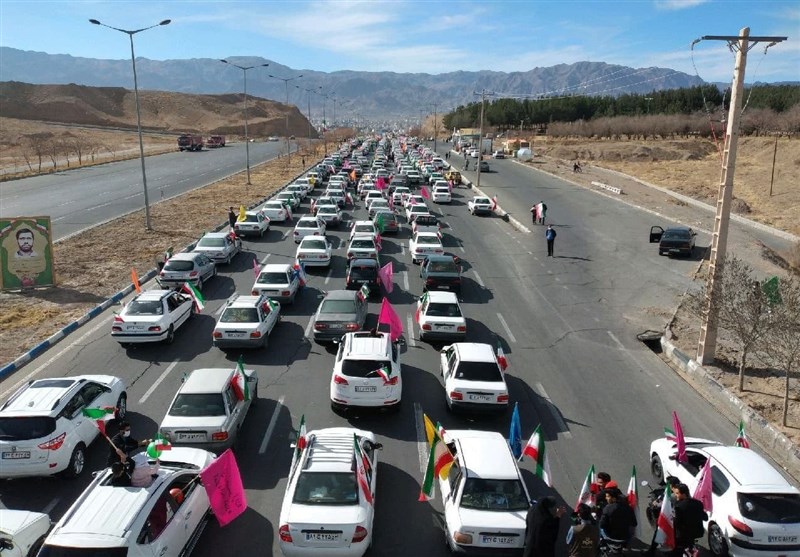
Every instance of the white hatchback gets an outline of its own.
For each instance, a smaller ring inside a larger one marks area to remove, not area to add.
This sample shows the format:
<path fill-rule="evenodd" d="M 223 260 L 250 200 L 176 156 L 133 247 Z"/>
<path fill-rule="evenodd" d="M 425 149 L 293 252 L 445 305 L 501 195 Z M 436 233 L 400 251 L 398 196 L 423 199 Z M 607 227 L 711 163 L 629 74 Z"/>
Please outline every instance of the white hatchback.
<path fill-rule="evenodd" d="M 320 266 L 327 267 L 330 265 L 332 256 L 332 247 L 325 237 L 313 236 L 307 236 L 302 239 L 296 251 L 296 260 L 306 266 Z"/>
<path fill-rule="evenodd" d="M 388 333 L 355 332 L 345 334 L 339 348 L 334 365 L 330 386 L 331 407 L 336 411 L 357 407 L 388 408 L 399 409 L 402 395 L 402 381 L 399 351 L 396 344 L 392 343 Z"/>
<path fill-rule="evenodd" d="M 265 215 L 273 222 L 284 222 L 292 219 L 292 212 L 291 208 L 280 201 L 276 200 L 272 200 L 264 203 L 260 208 Z"/>

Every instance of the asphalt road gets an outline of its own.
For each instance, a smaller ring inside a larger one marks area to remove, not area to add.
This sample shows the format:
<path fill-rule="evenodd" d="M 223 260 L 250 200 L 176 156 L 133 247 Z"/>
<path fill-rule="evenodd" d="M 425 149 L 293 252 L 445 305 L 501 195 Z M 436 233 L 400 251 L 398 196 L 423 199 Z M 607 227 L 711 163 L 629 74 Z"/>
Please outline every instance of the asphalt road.
<path fill-rule="evenodd" d="M 59 239 L 140 208 L 144 207 L 144 198 L 140 158 L 69 170 L 64 170 L 56 173 L 0 183 L 0 214 L 7 217 L 50 215 L 55 238 Z M 223 148 L 208 149 L 198 152 L 178 152 L 149 156 L 145 160 L 150 205 L 159 201 L 212 183 L 232 174 L 242 171 L 245 166 L 245 143 L 232 143 Z M 275 158 L 285 151 L 285 142 L 254 142 L 250 144 L 250 167 Z"/>
<path fill-rule="evenodd" d="M 708 405 L 651 351 L 636 341 L 638 313 L 651 306 L 670 306 L 686 287 L 696 261 L 659 257 L 642 231 L 648 229 L 652 217 L 585 190 L 523 171 L 510 161 L 498 161 L 496 174 L 484 181 L 502 180 L 503 199 L 519 198 L 520 210 L 532 199 L 546 199 L 558 232 L 555 258 L 547 258 L 542 228 L 534 228 L 532 234 L 520 233 L 497 217 L 471 217 L 465 206 L 471 191 L 457 188 L 451 205 L 434 207 L 446 224 L 444 244 L 466 261 L 462 299 L 470 341 L 501 343 L 510 363 L 507 375 L 512 402 L 519 402 L 524 438 L 541 422 L 551 458 L 555 494 L 572 507 L 590 463 L 607 472 L 624 487 L 635 464 L 641 479 L 649 479 L 649 441 L 662 435 L 674 409 L 679 413 L 687 435 L 733 441 L 737 428 Z M 244 353 L 245 364 L 259 373 L 259 400 L 247 418 L 239 461 L 250 508 L 223 531 L 213 521 L 193 553 L 196 557 L 248 554 L 257 546 L 263 555 L 280 555 L 275 533 L 291 454 L 290 439 L 304 413 L 309 430 L 349 424 L 374 431 L 384 446 L 379 458 L 374 547 L 380 556 L 446 555 L 441 528 L 441 501 L 417 502 L 426 452 L 419 428 L 422 410 L 445 427 L 491 429 L 507 435 L 509 417 L 469 420 L 448 415 L 438 371 L 438 347 L 417 340 L 417 330 L 408 330 L 421 286 L 417 266 L 410 264 L 407 227 L 398 237 L 385 237 L 382 257 L 395 263 L 395 291 L 388 297 L 407 326 L 402 358 L 404 382 L 403 409 L 397 414 L 340 417 L 331 412 L 327 395 L 334 353 L 308 340 L 309 322 L 323 291 L 343 287 L 345 268 L 344 249 L 337 250 L 331 270 L 311 270 L 309 283 L 293 306 L 284 306 L 284 320 L 272 334 L 268 349 Z M 245 242 L 245 252 L 205 287 L 206 310 L 180 330 L 173 346 L 142 346 L 125 350 L 108 336 L 112 313 L 105 313 L 28 367 L 0 384 L 0 400 L 4 400 L 15 383 L 27 377 L 60 376 L 84 373 L 113 373 L 127 382 L 134 437 L 152 437 L 184 373 L 196 367 L 233 367 L 240 352 L 224 353 L 210 345 L 216 312 L 233 292 L 248 292 L 253 282 L 252 260 L 291 261 L 295 254 L 290 225 L 277 224 L 262 240 Z M 88 475 L 73 482 L 56 479 L 19 480 L 3 484 L 0 500 L 7 508 L 45 509 L 57 520 L 88 482 Z M 531 462 L 521 464 L 532 495 L 538 497 L 550 492 L 531 472 Z M 90 447 L 89 470 L 102 468 L 107 450 L 100 441 Z M 342 245 L 348 227 L 332 232 L 335 244 Z M 375 323 L 380 301 L 372 299 L 369 323 Z M 348 211 L 350 221 L 364 217 L 364 207 Z M 650 540 L 650 527 L 644 526 L 642 539 Z"/>

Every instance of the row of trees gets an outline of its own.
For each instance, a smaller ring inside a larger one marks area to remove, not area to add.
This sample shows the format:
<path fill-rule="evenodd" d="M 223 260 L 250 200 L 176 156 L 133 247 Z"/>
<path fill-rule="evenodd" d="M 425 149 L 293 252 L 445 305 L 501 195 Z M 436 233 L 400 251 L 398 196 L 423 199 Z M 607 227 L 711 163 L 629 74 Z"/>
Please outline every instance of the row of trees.
<path fill-rule="evenodd" d="M 87 136 L 71 134 L 59 137 L 51 133 L 36 133 L 23 136 L 20 156 L 29 172 L 41 173 L 43 165 L 49 164 L 54 170 L 58 170 L 60 164 L 65 164 L 68 169 L 74 163 L 80 166 L 89 161 L 94 163 L 95 159 L 106 153 L 115 159 L 119 147 L 113 141 L 101 142 Z"/>
<path fill-rule="evenodd" d="M 719 285 L 715 290 L 712 302 L 720 328 L 728 332 L 736 342 L 739 355 L 738 389 L 743 392 L 747 368 L 753 356 L 773 370 L 783 370 L 785 382 L 782 419 L 783 425 L 787 427 L 791 385 L 791 380 L 800 368 L 800 280 L 795 276 L 784 279 L 756 280 L 753 267 L 732 255 L 723 261 Z M 702 315 L 708 290 L 705 286 L 700 292 L 690 295 L 688 299 L 690 309 L 698 315 Z"/>
<path fill-rule="evenodd" d="M 605 117 L 659 115 L 690 115 L 694 113 L 716 113 L 719 120 L 722 110 L 729 110 L 730 90 L 722 92 L 713 84 L 693 87 L 651 92 L 647 94 L 627 94 L 616 96 L 581 96 L 529 98 L 521 100 L 510 98 L 488 100 L 485 106 L 484 124 L 503 130 L 526 126 L 541 126 L 556 122 L 572 122 Z M 800 104 L 800 85 L 763 85 L 744 90 L 744 97 L 748 110 L 766 109 L 775 114 L 785 113 Z M 465 106 L 461 106 L 443 116 L 443 126 L 447 129 L 479 126 L 481 103 L 475 102 Z"/>

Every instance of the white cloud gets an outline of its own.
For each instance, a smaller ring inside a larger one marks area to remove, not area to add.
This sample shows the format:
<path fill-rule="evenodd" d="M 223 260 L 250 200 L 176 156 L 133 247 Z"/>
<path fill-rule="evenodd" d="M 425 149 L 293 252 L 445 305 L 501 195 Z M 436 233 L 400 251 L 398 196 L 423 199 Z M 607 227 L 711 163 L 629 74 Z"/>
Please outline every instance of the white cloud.
<path fill-rule="evenodd" d="M 655 4 L 657 8 L 665 10 L 678 10 L 696 7 L 697 6 L 708 2 L 711 0 L 656 0 Z"/>

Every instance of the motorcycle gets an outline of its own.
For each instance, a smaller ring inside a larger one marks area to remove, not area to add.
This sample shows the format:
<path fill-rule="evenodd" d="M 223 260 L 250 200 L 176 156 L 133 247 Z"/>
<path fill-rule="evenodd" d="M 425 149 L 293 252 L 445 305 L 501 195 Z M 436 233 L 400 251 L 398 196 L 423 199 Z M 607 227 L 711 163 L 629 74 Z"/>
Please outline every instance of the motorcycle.
<path fill-rule="evenodd" d="M 651 487 L 648 481 L 644 480 L 640 482 L 642 486 L 649 488 L 648 500 L 645 510 L 646 517 L 651 527 L 655 528 L 659 517 L 665 491 L 665 486 Z"/>
<path fill-rule="evenodd" d="M 601 537 L 599 545 L 600 557 L 613 557 L 623 555 L 626 543 L 626 540 L 618 540 L 610 538 L 605 538 Z"/>

